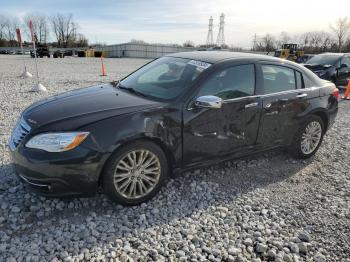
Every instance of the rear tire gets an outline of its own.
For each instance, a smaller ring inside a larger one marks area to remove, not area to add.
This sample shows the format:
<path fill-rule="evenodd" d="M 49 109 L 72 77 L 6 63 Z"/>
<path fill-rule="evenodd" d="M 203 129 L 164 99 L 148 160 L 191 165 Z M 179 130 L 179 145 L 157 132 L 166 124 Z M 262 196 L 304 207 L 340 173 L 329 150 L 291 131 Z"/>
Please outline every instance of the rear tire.
<path fill-rule="evenodd" d="M 307 121 L 300 127 L 294 136 L 293 141 L 289 149 L 290 152 L 295 158 L 304 159 L 310 158 L 312 156 L 316 153 L 322 142 L 325 131 L 325 127 L 323 121 L 320 117 L 316 115 L 311 115 L 313 116 L 308 117 Z"/>
<path fill-rule="evenodd" d="M 133 142 L 124 146 L 113 154 L 107 163 L 102 178 L 102 184 L 104 191 L 112 201 L 124 205 L 137 205 L 149 200 L 158 193 L 168 177 L 168 166 L 167 159 L 161 148 L 151 141 L 142 141 Z"/>

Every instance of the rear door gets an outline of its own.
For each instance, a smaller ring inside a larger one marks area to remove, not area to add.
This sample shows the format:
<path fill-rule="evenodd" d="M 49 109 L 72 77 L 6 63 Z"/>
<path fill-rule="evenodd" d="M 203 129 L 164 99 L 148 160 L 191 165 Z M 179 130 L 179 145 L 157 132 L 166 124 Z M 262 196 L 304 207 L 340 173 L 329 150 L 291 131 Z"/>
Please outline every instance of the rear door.
<path fill-rule="evenodd" d="M 341 67 L 338 71 L 338 79 L 337 84 L 340 85 L 344 86 L 348 84 L 348 80 L 350 80 L 350 56 L 347 55 L 343 57 L 340 62 L 341 66 Z"/>
<path fill-rule="evenodd" d="M 260 66 L 262 83 L 260 92 L 262 100 L 262 118 L 261 131 L 259 135 L 258 143 L 267 146 L 276 146 L 287 143 L 294 134 L 299 125 L 299 120 L 306 112 L 310 104 L 310 100 L 318 96 L 319 90 L 312 87 L 306 88 L 305 87 L 302 74 L 293 68 L 278 64 L 270 64 L 261 63 Z"/>

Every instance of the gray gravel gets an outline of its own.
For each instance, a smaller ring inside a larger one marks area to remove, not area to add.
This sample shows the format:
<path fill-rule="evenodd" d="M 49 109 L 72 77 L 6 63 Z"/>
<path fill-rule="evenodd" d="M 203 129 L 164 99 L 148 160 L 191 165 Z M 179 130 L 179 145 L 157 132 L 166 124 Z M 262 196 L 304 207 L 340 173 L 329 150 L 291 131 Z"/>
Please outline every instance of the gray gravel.
<path fill-rule="evenodd" d="M 13 125 L 22 110 L 35 101 L 47 96 L 76 88 L 119 78 L 148 61 L 140 59 L 106 59 L 105 64 L 108 76 L 102 79 L 99 75 L 99 59 L 89 58 L 39 59 L 39 66 L 42 76 L 42 82 L 49 90 L 48 94 L 28 93 L 35 81 L 18 78 L 23 67 L 20 56 L 0 55 L 0 223 L 0 261 L 165 261 L 350 261 L 350 182 L 349 178 L 350 162 L 350 102 L 341 102 L 337 122 L 326 136 L 323 144 L 314 158 L 304 161 L 295 160 L 281 150 L 193 171 L 171 180 L 157 196 L 149 202 L 136 207 L 124 207 L 111 203 L 102 193 L 93 198 L 63 199 L 44 198 L 31 193 L 17 180 L 11 167 L 6 145 Z M 33 60 L 27 58 L 30 70 L 33 74 Z"/>

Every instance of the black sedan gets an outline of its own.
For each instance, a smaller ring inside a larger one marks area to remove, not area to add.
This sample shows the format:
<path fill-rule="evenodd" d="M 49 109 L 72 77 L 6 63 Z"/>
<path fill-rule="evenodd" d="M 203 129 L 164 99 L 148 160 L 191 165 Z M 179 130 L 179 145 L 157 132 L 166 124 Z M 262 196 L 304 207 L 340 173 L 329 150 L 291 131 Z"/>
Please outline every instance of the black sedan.
<path fill-rule="evenodd" d="M 42 47 L 40 47 L 36 49 L 36 56 L 39 58 L 39 57 L 42 58 L 45 56 L 49 58 L 50 58 L 50 50 L 48 48 Z M 33 50 L 32 51 L 31 49 L 30 54 L 33 59 L 35 56 L 35 51 Z"/>
<path fill-rule="evenodd" d="M 287 147 L 294 156 L 300 158 L 309 158 L 317 151 L 326 132 L 335 120 L 338 108 L 338 91 L 332 83 L 320 79 L 309 70 L 292 62 L 266 56 L 230 52 L 205 51 L 173 54 L 154 60 L 118 82 L 80 89 L 52 97 L 32 105 L 23 112 L 10 138 L 9 145 L 15 169 L 19 177 L 33 189 L 43 194 L 55 196 L 72 195 L 92 195 L 100 186 L 111 199 L 121 204 L 132 205 L 146 201 L 156 194 L 169 176 L 184 170 L 280 147 Z"/>
<path fill-rule="evenodd" d="M 303 65 L 312 71 L 321 78 L 327 80 L 331 81 L 338 86 L 346 86 L 350 78 L 350 54 L 338 53 L 323 53 L 325 54 L 320 54 L 313 57 L 309 60 Z"/>

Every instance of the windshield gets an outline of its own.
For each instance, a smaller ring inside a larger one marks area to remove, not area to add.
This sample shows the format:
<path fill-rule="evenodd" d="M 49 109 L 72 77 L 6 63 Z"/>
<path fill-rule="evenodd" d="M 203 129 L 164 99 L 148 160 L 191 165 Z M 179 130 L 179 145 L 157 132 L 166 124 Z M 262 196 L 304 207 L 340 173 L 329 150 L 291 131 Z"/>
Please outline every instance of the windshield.
<path fill-rule="evenodd" d="M 169 100 L 174 99 L 179 96 L 181 92 L 189 87 L 205 69 L 211 66 L 211 64 L 199 61 L 187 59 L 171 57 L 162 57 L 152 62 L 141 68 L 124 79 L 120 82 L 120 86 L 126 89 L 133 89 L 134 93 L 163 100 Z"/>
<path fill-rule="evenodd" d="M 307 61 L 308 64 L 312 64 L 327 65 L 335 65 L 338 61 L 340 57 L 341 56 L 333 55 L 317 55 L 311 58 L 311 59 Z"/>

